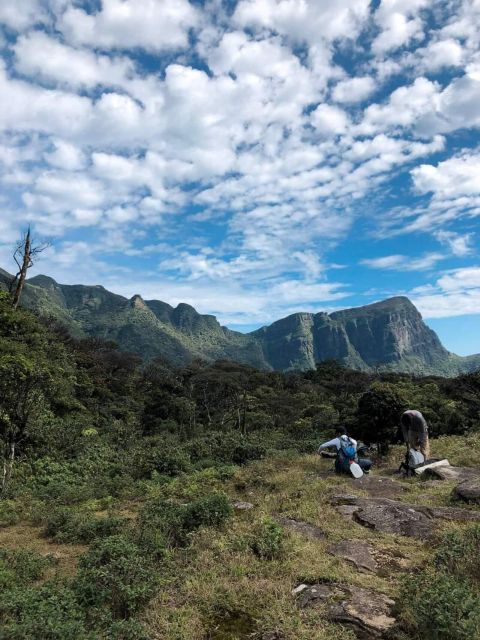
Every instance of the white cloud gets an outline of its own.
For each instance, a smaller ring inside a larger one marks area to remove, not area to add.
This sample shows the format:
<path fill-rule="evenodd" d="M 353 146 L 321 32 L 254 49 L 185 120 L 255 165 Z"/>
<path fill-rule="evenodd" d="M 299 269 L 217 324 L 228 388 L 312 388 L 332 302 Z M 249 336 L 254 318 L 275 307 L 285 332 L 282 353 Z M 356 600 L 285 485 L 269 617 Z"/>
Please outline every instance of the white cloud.
<path fill-rule="evenodd" d="M 71 171 L 79 170 L 85 168 L 86 160 L 84 154 L 79 148 L 67 142 L 58 139 L 53 141 L 54 150 L 45 154 L 45 158 L 48 163 L 54 167 Z"/>
<path fill-rule="evenodd" d="M 97 55 L 91 51 L 76 49 L 65 45 L 41 32 L 31 32 L 20 37 L 13 48 L 16 56 L 16 69 L 21 73 L 35 78 L 39 78 L 75 88 L 93 88 L 98 85 L 109 86 L 122 86 L 128 82 L 128 77 L 133 74 L 134 65 L 128 58 L 113 59 L 105 55 Z"/>
<path fill-rule="evenodd" d="M 339 108 L 325 103 L 319 105 L 311 115 L 311 120 L 313 125 L 318 132 L 327 136 L 345 133 L 347 131 L 349 120 L 347 113 Z"/>
<path fill-rule="evenodd" d="M 20 31 L 29 27 L 37 23 L 40 23 L 46 19 L 46 14 L 40 0 L 4 0 L 0 5 L 0 24 L 3 23 L 8 27 L 16 31 Z"/>
<path fill-rule="evenodd" d="M 77 44 L 88 44 L 95 47 L 124 49 L 137 48 L 153 51 L 184 48 L 188 46 L 188 31 L 200 23 L 199 11 L 186 0 L 103 0 L 101 10 L 94 14 L 90 14 L 80 8 L 69 7 L 61 17 L 60 28 L 70 41 Z"/>
<path fill-rule="evenodd" d="M 463 195 L 467 196 L 480 195 L 480 154 L 466 153 L 458 157 L 451 158 L 440 163 L 436 166 L 424 164 L 412 169 L 411 173 L 415 187 L 420 193 L 433 193 L 435 197 L 446 198 L 454 198 Z"/>
<path fill-rule="evenodd" d="M 461 66 L 464 58 L 464 52 L 462 47 L 456 40 L 450 39 L 445 39 L 430 44 L 422 53 L 422 64 L 424 68 L 430 71 L 437 71 L 444 68 Z"/>
<path fill-rule="evenodd" d="M 408 44 L 414 38 L 420 38 L 423 34 L 423 24 L 418 14 L 421 9 L 428 5 L 428 0 L 382 0 L 375 14 L 375 20 L 381 31 L 372 44 L 372 50 L 377 54 L 382 54 Z"/>
<path fill-rule="evenodd" d="M 431 286 L 429 291 L 419 295 L 413 295 L 413 302 L 419 309 L 424 317 L 431 318 L 451 317 L 469 314 L 480 314 L 480 267 L 474 266 L 454 270 L 446 273 L 437 280 L 435 284 Z"/>
<path fill-rule="evenodd" d="M 469 255 L 473 253 L 473 249 L 472 245 L 473 239 L 473 233 L 462 234 L 464 235 L 451 231 L 446 231 L 443 230 L 435 232 L 434 237 L 440 242 L 448 246 L 453 255 L 461 257 Z"/>
<path fill-rule="evenodd" d="M 402 271 L 420 271 L 430 269 L 440 261 L 448 257 L 438 252 L 431 252 L 419 257 L 414 258 L 407 256 L 398 254 L 376 258 L 362 260 L 361 264 L 374 269 L 380 269 Z"/>
<path fill-rule="evenodd" d="M 332 92 L 332 97 L 334 101 L 347 104 L 352 104 L 363 101 L 375 91 L 376 85 L 374 79 L 367 76 L 365 77 L 356 77 L 340 81 L 334 88 Z"/>
<path fill-rule="evenodd" d="M 333 3 L 326 0 L 259 0 L 241 0 L 236 7 L 233 19 L 235 23 L 242 27 L 251 27 L 259 30 L 267 28 L 287 36 L 297 42 L 307 41 L 311 44 L 316 44 L 321 38 L 332 41 L 338 38 L 354 38 L 368 17 L 369 9 L 369 0 L 337 0 Z"/>

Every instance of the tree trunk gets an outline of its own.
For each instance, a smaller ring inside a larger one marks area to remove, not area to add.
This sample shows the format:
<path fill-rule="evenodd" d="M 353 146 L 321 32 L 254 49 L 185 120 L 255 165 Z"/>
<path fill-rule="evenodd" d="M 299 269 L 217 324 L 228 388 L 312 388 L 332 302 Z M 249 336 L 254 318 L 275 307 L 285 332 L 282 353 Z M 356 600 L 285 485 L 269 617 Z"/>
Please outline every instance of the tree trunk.
<path fill-rule="evenodd" d="M 1 490 L 2 495 L 6 490 L 10 481 L 12 476 L 15 458 L 15 442 L 10 443 L 9 451 L 7 454 L 7 448 L 5 449 L 5 453 L 3 465 L 2 485 Z"/>
<path fill-rule="evenodd" d="M 25 282 L 27 274 L 28 269 L 30 265 L 31 253 L 31 233 L 29 228 L 25 237 L 25 240 L 23 252 L 23 258 L 21 267 L 18 276 L 18 280 L 14 294 L 12 304 L 14 309 L 18 309 L 17 308 L 19 304 L 21 295 Z"/>

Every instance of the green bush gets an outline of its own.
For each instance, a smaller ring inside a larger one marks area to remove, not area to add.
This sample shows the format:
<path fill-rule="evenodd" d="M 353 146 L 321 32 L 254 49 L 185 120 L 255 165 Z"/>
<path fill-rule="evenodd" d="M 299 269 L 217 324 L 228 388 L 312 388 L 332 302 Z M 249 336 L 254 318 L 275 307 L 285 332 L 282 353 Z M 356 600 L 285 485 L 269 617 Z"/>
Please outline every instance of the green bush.
<path fill-rule="evenodd" d="M 0 527 L 5 527 L 13 525 L 17 523 L 20 519 L 16 503 L 12 500 L 0 499 Z"/>
<path fill-rule="evenodd" d="M 480 637 L 480 595 L 472 587 L 468 580 L 455 576 L 450 575 L 443 571 L 426 570 L 417 574 L 410 575 L 404 582 L 401 592 L 399 602 L 401 612 L 400 619 L 407 631 L 424 640 L 465 640 Z"/>
<path fill-rule="evenodd" d="M 114 619 L 128 619 L 146 604 L 154 594 L 158 581 L 156 568 L 152 566 L 151 561 L 144 556 L 138 546 L 122 536 L 116 535 L 94 543 L 88 552 L 80 560 L 78 573 L 75 582 L 75 589 L 80 601 L 84 607 L 105 608 L 109 610 Z"/>
<path fill-rule="evenodd" d="M 110 536 L 120 533 L 125 526 L 126 520 L 122 518 L 110 516 L 104 517 L 99 517 L 87 512 L 75 512 L 69 509 L 60 507 L 55 509 L 47 516 L 45 530 L 45 535 L 53 539 L 58 542 L 67 543 L 89 543 L 96 539 Z"/>
<path fill-rule="evenodd" d="M 284 540 L 285 536 L 283 528 L 270 518 L 266 518 L 258 524 L 254 530 L 252 537 L 250 541 L 250 546 L 252 550 L 259 558 L 271 560 L 279 558 L 283 554 L 284 548 Z"/>
<path fill-rule="evenodd" d="M 398 603 L 399 618 L 405 630 L 416 637 L 421 637 L 426 640 L 461 640 L 480 637 L 480 592 L 478 588 L 480 577 L 480 559 L 478 554 L 480 538 L 480 525 L 461 531 L 456 531 L 446 535 L 436 554 L 432 565 L 419 572 L 411 574 L 404 579 Z"/>
<path fill-rule="evenodd" d="M 468 578 L 473 582 L 480 586 L 480 525 L 476 525 L 461 531 L 455 531 L 446 535 L 443 543 L 439 549 L 435 557 L 434 563 L 437 568 L 442 569 L 451 574 Z"/>
<path fill-rule="evenodd" d="M 95 640 L 98 636 L 89 633 L 85 626 L 85 618 L 84 613 L 77 601 L 74 593 L 68 585 L 55 582 L 48 582 L 40 586 L 24 587 L 0 591 L 0 618 L 2 625 L 0 632 L 0 637 L 9 640 L 62 640 L 69 638 L 77 640 Z"/>
<path fill-rule="evenodd" d="M 184 546 L 188 544 L 189 534 L 202 526 L 219 526 L 232 514 L 233 510 L 226 496 L 222 494 L 213 494 L 184 505 L 163 501 L 153 502 L 147 505 L 140 514 L 139 527 L 139 539 L 141 544 L 150 551 L 154 553 L 161 553 L 165 546 Z"/>
<path fill-rule="evenodd" d="M 19 585 L 25 585 L 39 579 L 43 574 L 45 570 L 52 562 L 51 558 L 43 556 L 31 550 L 23 549 L 14 551 L 6 550 L 0 550 L 0 588 L 4 589 L 13 587 Z"/>

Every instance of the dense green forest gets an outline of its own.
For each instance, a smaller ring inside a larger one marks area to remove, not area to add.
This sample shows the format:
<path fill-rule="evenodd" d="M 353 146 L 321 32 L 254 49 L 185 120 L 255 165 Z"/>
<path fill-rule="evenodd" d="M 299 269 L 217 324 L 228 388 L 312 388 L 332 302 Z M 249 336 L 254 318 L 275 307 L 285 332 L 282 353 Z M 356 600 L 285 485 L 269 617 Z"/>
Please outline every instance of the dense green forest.
<path fill-rule="evenodd" d="M 331 436 L 336 425 L 345 425 L 354 435 L 383 453 L 399 439 L 399 414 L 408 407 L 420 409 L 427 419 L 432 436 L 469 434 L 478 430 L 480 418 L 480 372 L 452 379 L 389 374 L 373 375 L 345 369 L 334 361 L 320 363 L 314 371 L 291 373 L 263 372 L 231 362 L 208 364 L 197 361 L 178 369 L 159 359 L 145 366 L 137 356 L 118 351 L 113 343 L 74 339 L 61 327 L 24 310 L 13 310 L 8 294 L 0 294 L 0 440 L 2 451 L 0 528 L 27 522 L 39 529 L 47 541 L 80 546 L 81 554 L 70 574 L 54 571 L 55 558 L 33 551 L 0 550 L 0 638 L 152 638 L 141 618 L 146 605 L 171 579 L 176 553 L 186 553 L 195 533 L 205 527 L 216 529 L 232 516 L 232 505 L 222 488 L 247 462 L 315 452 L 321 439 Z M 258 559 L 274 556 L 281 536 L 275 523 L 265 520 L 248 545 Z M 180 632 L 169 631 L 171 638 L 183 638 Z"/>

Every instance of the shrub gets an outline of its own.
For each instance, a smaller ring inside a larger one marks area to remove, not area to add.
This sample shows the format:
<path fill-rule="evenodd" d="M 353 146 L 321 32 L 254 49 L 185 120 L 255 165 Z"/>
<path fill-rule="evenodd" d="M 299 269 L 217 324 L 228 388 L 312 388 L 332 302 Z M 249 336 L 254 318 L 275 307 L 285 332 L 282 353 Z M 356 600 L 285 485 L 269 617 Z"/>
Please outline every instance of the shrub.
<path fill-rule="evenodd" d="M 284 538 L 285 536 L 283 528 L 270 518 L 265 518 L 255 529 L 250 542 L 250 546 L 252 550 L 259 558 L 271 560 L 278 558 L 282 555 L 284 548 Z"/>
<path fill-rule="evenodd" d="M 121 532 L 125 525 L 126 521 L 124 518 L 109 516 L 105 517 L 99 517 L 87 512 L 74 512 L 66 508 L 55 508 L 47 517 L 45 529 L 45 535 L 52 538 L 58 542 L 69 543 L 89 543 L 96 539 L 108 537 Z"/>
<path fill-rule="evenodd" d="M 445 571 L 426 570 L 417 575 L 413 573 L 405 580 L 401 592 L 399 601 L 401 612 L 400 618 L 407 631 L 426 640 L 461 640 L 480 637 L 480 596 L 465 579 L 449 575 Z"/>
<path fill-rule="evenodd" d="M 446 535 L 435 556 L 432 566 L 414 574 L 409 575 L 403 582 L 398 603 L 400 620 L 407 631 L 426 640 L 459 640 L 480 637 L 480 593 L 478 587 L 480 576 L 480 559 L 478 553 L 480 538 L 480 525 L 461 531 L 456 531 Z"/>
<path fill-rule="evenodd" d="M 219 526 L 231 515 L 233 510 L 226 496 L 222 494 L 213 494 L 184 505 L 180 505 L 165 501 L 153 502 L 144 507 L 140 515 L 140 531 L 139 535 L 140 543 L 150 551 L 156 553 L 162 552 L 165 546 L 185 546 L 188 542 L 188 537 L 190 533 L 202 526 Z"/>
<path fill-rule="evenodd" d="M 114 619 L 127 619 L 140 610 L 150 599 L 153 595 L 158 581 L 155 570 L 148 559 L 143 556 L 139 547 L 122 536 L 118 535 L 96 542 L 80 560 L 78 574 L 75 581 L 75 589 L 82 604 L 86 607 L 108 608 Z"/>
<path fill-rule="evenodd" d="M 2 622 L 1 637 L 10 640 L 35 640 L 39 637 L 43 640 L 63 640 L 70 638 L 77 640 L 94 640 L 96 636 L 89 633 L 85 627 L 84 614 L 76 599 L 74 592 L 65 584 L 54 582 L 48 582 L 40 586 L 18 588 L 0 591 L 0 618 Z"/>
<path fill-rule="evenodd" d="M 30 550 L 23 549 L 14 551 L 4 550 L 0 550 L 0 588 L 9 588 L 18 585 L 24 585 L 39 579 L 42 575 L 47 567 L 51 564 L 51 559 Z"/>
<path fill-rule="evenodd" d="M 20 518 L 18 512 L 18 508 L 13 500 L 0 499 L 0 527 L 5 527 L 13 525 L 17 523 Z"/>

